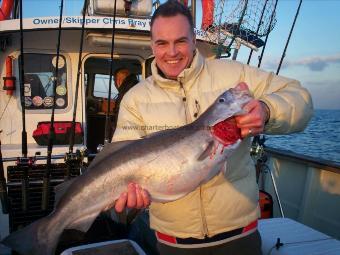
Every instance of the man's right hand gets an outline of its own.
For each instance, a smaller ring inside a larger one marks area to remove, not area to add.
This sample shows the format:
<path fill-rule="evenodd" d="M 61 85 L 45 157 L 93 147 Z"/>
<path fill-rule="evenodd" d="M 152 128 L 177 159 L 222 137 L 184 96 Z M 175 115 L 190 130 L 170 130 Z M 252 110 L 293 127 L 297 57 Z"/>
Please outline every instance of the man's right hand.
<path fill-rule="evenodd" d="M 150 200 L 150 196 L 148 192 L 140 187 L 139 185 L 134 183 L 130 183 L 128 186 L 128 191 L 122 193 L 115 203 L 115 211 L 119 213 L 123 211 L 126 207 L 130 208 L 134 208 L 138 209 L 145 208 L 149 206 L 151 202 Z"/>

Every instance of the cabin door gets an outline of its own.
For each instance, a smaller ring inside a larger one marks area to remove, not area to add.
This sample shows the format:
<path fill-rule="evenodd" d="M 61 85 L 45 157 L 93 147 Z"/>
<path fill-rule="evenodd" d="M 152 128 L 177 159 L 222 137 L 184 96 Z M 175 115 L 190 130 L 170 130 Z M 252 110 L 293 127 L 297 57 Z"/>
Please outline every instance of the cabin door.
<path fill-rule="evenodd" d="M 110 68 L 111 65 L 110 58 L 96 56 L 94 57 L 89 57 L 85 62 L 86 97 L 86 109 L 87 131 L 87 147 L 90 153 L 96 153 L 98 145 L 104 144 L 105 134 L 105 126 L 108 107 L 108 96 L 110 80 Z M 135 57 L 128 56 L 124 56 L 124 58 L 114 59 L 113 69 L 112 74 L 114 74 L 117 69 L 123 68 L 127 68 L 140 79 L 142 72 L 141 61 Z M 118 96 L 118 91 L 113 77 L 111 77 L 112 80 L 111 85 L 111 96 L 109 113 L 111 134 L 109 140 L 111 140 L 114 131 L 112 127 L 112 121 L 117 116 L 114 116 L 115 102 Z"/>

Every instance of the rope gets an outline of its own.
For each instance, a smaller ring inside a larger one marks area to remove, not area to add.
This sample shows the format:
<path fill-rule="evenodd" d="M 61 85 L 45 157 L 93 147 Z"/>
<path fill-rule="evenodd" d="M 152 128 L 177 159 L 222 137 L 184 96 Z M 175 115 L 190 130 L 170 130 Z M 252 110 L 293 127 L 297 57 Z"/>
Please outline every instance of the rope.
<path fill-rule="evenodd" d="M 297 244 L 308 243 L 321 241 L 330 240 L 335 240 L 335 238 L 329 237 L 327 238 L 325 238 L 310 240 L 296 242 L 292 242 L 284 243 L 280 242 L 280 238 L 278 238 L 276 244 L 270 248 L 267 254 L 267 255 L 271 255 L 274 249 L 278 250 L 281 248 L 279 247 L 290 245 Z"/>
<path fill-rule="evenodd" d="M 13 97 L 13 95 L 10 95 L 10 96 L 5 106 L 5 107 L 0 116 L 0 122 L 2 120 L 4 113 L 5 113 L 8 106 L 10 102 L 10 101 Z"/>

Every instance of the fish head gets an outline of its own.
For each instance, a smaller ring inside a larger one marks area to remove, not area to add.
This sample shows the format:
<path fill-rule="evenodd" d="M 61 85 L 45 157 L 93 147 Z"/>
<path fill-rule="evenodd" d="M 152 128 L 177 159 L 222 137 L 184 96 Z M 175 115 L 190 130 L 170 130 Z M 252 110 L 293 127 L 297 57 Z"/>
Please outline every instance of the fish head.
<path fill-rule="evenodd" d="M 207 111 L 206 117 L 204 115 L 205 120 L 205 124 L 210 127 L 212 127 L 219 123 L 228 119 L 234 116 L 245 114 L 245 112 L 242 107 L 253 98 L 252 97 L 248 88 L 248 87 L 237 86 L 234 88 L 229 89 L 220 95 L 210 107 Z"/>
<path fill-rule="evenodd" d="M 242 139 L 240 130 L 237 126 L 234 116 L 244 114 L 243 106 L 252 99 L 248 87 L 244 84 L 228 90 L 218 97 L 215 102 L 212 106 L 213 109 L 211 113 L 212 117 L 208 123 L 210 131 L 212 135 L 217 141 L 225 146 L 229 146 L 233 144 L 237 144 L 237 140 L 238 141 Z"/>

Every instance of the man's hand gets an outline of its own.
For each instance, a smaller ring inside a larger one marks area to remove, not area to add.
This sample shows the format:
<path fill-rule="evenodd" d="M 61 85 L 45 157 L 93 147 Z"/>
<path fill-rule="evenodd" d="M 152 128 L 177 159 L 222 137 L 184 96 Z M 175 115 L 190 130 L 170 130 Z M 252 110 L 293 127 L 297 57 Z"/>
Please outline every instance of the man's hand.
<path fill-rule="evenodd" d="M 139 209 L 148 207 L 150 204 L 150 197 L 148 192 L 140 187 L 138 184 L 130 183 L 128 186 L 128 191 L 121 194 L 119 198 L 116 200 L 115 205 L 115 210 L 119 213 L 123 211 L 126 207 Z"/>
<path fill-rule="evenodd" d="M 246 113 L 243 115 L 235 116 L 236 124 L 241 130 L 241 136 L 244 137 L 253 135 L 257 135 L 263 132 L 265 124 L 268 120 L 270 116 L 269 109 L 267 105 L 263 102 L 255 99 L 250 100 L 243 108 Z M 245 89 L 249 90 L 248 86 L 244 83 L 240 83 L 236 88 L 241 89 Z"/>

